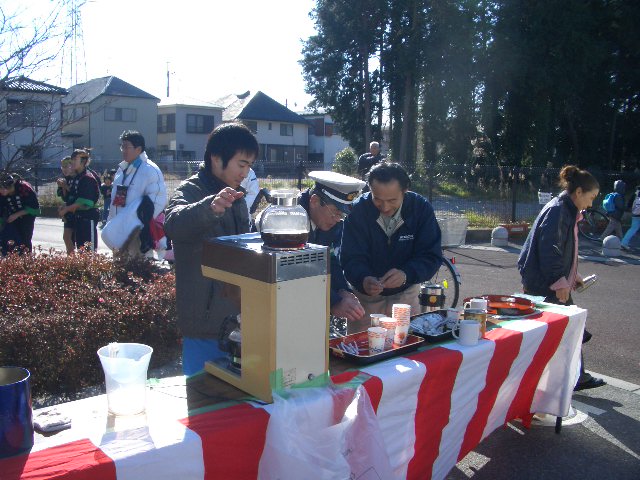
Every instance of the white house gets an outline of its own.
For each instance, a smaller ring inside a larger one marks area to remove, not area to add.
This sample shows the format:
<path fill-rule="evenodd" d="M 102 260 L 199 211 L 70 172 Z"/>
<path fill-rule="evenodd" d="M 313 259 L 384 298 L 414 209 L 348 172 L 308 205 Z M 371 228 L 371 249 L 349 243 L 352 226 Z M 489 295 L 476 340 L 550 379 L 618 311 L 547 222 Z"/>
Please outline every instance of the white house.
<path fill-rule="evenodd" d="M 191 100 L 180 100 L 170 98 L 162 101 L 158 107 L 157 132 L 157 139 L 158 145 L 157 158 L 159 162 L 178 161 L 194 161 L 203 159 L 208 136 L 215 127 L 222 123 L 222 116 L 223 108 L 214 104 L 195 102 Z"/>
<path fill-rule="evenodd" d="M 225 108 L 222 115 L 223 122 L 239 120 L 249 127 L 257 137 L 260 147 L 259 159 L 256 164 L 256 170 L 259 175 L 265 172 L 260 170 L 272 171 L 278 169 L 289 169 L 301 163 L 308 164 L 308 122 L 302 117 L 276 101 L 259 90 L 254 95 L 249 92 L 239 95 L 231 95 L 218 99 L 215 103 Z"/>
<path fill-rule="evenodd" d="M 27 167 L 38 177 L 37 169 L 53 166 L 59 167 L 59 161 L 70 146 L 65 145 L 61 134 L 62 128 L 62 100 L 68 90 L 21 76 L 0 81 L 0 167 L 15 170 Z"/>
<path fill-rule="evenodd" d="M 339 129 L 328 114 L 306 114 L 301 114 L 309 123 L 309 135 L 308 139 L 309 147 L 309 162 L 312 164 L 320 164 L 324 170 L 331 170 L 337 153 L 345 148 L 349 147 L 349 142 L 340 135 Z"/>
<path fill-rule="evenodd" d="M 92 161 L 116 165 L 121 159 L 119 136 L 126 130 L 137 130 L 145 137 L 146 150 L 150 157 L 154 158 L 157 142 L 157 105 L 160 99 L 114 76 L 108 76 L 72 86 L 69 90 L 69 94 L 64 101 L 64 113 L 67 124 L 64 133 L 73 137 L 73 148 L 92 147 Z"/>

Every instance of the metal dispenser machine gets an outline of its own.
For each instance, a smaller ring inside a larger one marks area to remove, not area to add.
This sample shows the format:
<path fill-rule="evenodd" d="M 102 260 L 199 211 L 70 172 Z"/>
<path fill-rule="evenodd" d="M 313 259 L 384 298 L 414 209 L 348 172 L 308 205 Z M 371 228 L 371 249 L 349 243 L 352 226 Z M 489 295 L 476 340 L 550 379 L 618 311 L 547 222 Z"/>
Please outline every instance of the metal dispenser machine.
<path fill-rule="evenodd" d="M 329 290 L 329 253 L 327 247 L 310 244 L 295 250 L 270 249 L 264 246 L 259 233 L 212 238 L 204 243 L 202 270 L 204 276 L 232 286 L 239 291 L 241 347 L 239 353 L 234 353 L 228 361 L 207 362 L 204 367 L 207 372 L 264 401 L 272 402 L 272 385 L 286 387 L 307 381 L 315 376 L 322 375 L 328 370 Z"/>

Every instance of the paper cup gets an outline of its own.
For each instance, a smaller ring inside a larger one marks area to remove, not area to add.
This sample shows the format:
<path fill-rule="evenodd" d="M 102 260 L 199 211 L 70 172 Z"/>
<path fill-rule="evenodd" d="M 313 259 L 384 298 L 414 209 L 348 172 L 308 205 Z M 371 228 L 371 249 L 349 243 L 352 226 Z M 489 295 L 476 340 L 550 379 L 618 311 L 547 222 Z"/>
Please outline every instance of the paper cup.
<path fill-rule="evenodd" d="M 411 306 L 408 304 L 393 304 L 392 309 L 392 317 L 397 320 L 407 319 L 408 320 L 410 319 L 411 311 Z"/>
<path fill-rule="evenodd" d="M 394 318 L 388 317 L 384 317 L 380 319 L 380 326 L 386 329 L 385 347 L 384 345 L 385 350 L 392 348 L 393 340 L 395 334 L 395 330 L 396 322 Z"/>
<path fill-rule="evenodd" d="M 380 325 L 380 319 L 386 317 L 386 315 L 385 314 L 377 313 L 372 313 L 374 314 L 370 314 L 371 324 L 372 327 L 379 327 Z"/>
<path fill-rule="evenodd" d="M 406 343 L 409 327 L 409 322 L 398 322 L 395 327 L 394 334 L 393 343 L 397 345 L 403 345 Z"/>
<path fill-rule="evenodd" d="M 386 334 L 386 329 L 379 327 L 369 327 L 367 331 L 368 335 L 369 347 L 369 353 L 372 354 L 379 353 L 385 350 L 384 349 Z"/>

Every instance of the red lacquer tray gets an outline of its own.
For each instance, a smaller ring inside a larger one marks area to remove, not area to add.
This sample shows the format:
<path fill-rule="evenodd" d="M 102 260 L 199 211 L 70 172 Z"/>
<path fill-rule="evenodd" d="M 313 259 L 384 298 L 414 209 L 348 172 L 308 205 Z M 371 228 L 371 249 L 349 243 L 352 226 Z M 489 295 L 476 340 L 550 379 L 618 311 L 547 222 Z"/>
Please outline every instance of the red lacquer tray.
<path fill-rule="evenodd" d="M 342 337 L 330 339 L 329 344 L 330 352 L 335 356 L 343 358 L 354 362 L 358 364 L 368 364 L 396 356 L 402 355 L 414 350 L 424 343 L 425 339 L 409 333 L 405 344 L 401 346 L 394 344 L 391 349 L 378 353 L 370 354 L 368 346 L 368 335 L 366 330 Z M 342 350 L 337 346 L 343 342 L 347 344 L 355 341 L 359 349 L 359 354 L 350 353 Z"/>
<path fill-rule="evenodd" d="M 488 315 L 514 316 L 524 316 L 536 313 L 535 304 L 527 299 L 511 295 L 482 295 L 473 297 L 472 298 L 483 298 L 488 300 Z M 471 300 L 471 298 L 466 298 L 463 303 L 465 303 Z"/>

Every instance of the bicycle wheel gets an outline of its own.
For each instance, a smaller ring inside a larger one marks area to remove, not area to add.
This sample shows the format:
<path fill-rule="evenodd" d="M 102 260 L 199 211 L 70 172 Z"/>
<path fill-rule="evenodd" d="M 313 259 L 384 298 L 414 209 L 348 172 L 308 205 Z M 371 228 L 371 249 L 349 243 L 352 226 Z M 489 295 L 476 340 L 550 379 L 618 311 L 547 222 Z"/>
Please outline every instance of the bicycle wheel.
<path fill-rule="evenodd" d="M 444 256 L 444 260 L 436 274 L 430 281 L 432 283 L 441 285 L 444 289 L 445 300 L 444 305 L 445 308 L 455 308 L 458 303 L 461 280 L 460 276 L 454 264 L 455 258 L 449 259 Z"/>
<path fill-rule="evenodd" d="M 579 233 L 589 240 L 598 241 L 609 223 L 608 217 L 598 210 L 593 209 L 589 209 L 583 212 L 583 219 L 578 224 Z"/>

